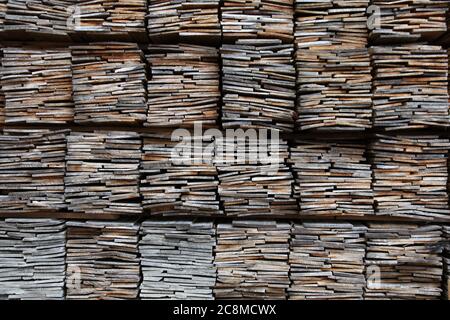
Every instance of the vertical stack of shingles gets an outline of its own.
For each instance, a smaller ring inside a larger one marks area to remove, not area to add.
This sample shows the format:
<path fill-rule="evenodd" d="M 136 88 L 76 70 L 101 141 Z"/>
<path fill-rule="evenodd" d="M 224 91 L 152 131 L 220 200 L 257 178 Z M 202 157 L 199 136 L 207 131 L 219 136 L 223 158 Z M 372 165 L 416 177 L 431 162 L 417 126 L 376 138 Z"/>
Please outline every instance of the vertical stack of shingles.
<path fill-rule="evenodd" d="M 217 227 L 217 243 L 215 261 L 218 271 L 217 283 L 214 291 L 216 299 L 286 299 L 290 283 L 289 276 L 289 244 L 291 225 L 287 223 L 261 220 L 262 221 L 234 221 L 230 223 L 219 223 Z"/>
<path fill-rule="evenodd" d="M 48 219 L 7 219 L 0 221 L 0 299 L 10 299 L 14 300 L 21 299 L 27 300 L 34 299 L 42 300 L 55 299 L 64 299 L 65 261 L 65 225 L 63 221 Z"/>
<path fill-rule="evenodd" d="M 420 0 L 422 1 L 410 0 L 399 1 L 393 0 L 370 0 L 373 7 L 373 21 L 370 34 L 370 39 L 372 43 L 380 44 L 393 43 L 399 43 L 423 41 L 432 41 L 437 39 L 447 31 L 446 18 L 448 10 L 449 0 Z"/>
<path fill-rule="evenodd" d="M 370 157 L 373 165 L 373 189 L 377 215 L 414 218 L 432 221 L 438 219 L 449 219 L 447 186 L 448 176 L 447 162 L 450 145 L 448 139 L 442 139 L 437 136 L 407 136 L 399 135 L 391 136 L 377 135 L 375 140 L 369 146 Z"/>
<path fill-rule="evenodd" d="M 219 175 L 219 193 L 226 215 L 235 217 L 280 216 L 298 215 L 297 203 L 293 195 L 294 178 L 287 164 L 288 155 L 289 157 L 287 142 L 281 139 L 269 139 L 265 141 L 261 135 L 258 140 L 256 133 L 254 137 L 227 137 L 222 140 L 218 140 L 218 146 L 215 158 L 215 162 Z"/>
<path fill-rule="evenodd" d="M 139 227 L 136 223 L 128 222 L 88 221 L 84 222 L 70 221 L 67 224 L 67 276 L 66 281 L 67 299 L 134 299 L 138 297 L 140 277 L 140 266 L 138 250 L 138 235 Z"/>
<path fill-rule="evenodd" d="M 223 45 L 221 50 L 223 79 L 223 94 L 222 123 L 224 128 L 268 128 L 288 132 L 294 131 L 295 81 L 295 70 L 293 64 L 293 46 L 289 44 L 283 44 L 281 40 L 273 39 L 250 39 L 248 40 L 239 40 L 233 45 Z"/>
<path fill-rule="evenodd" d="M 4 112 L 5 104 L 5 99 L 4 92 L 2 88 L 2 83 L 1 78 L 2 70 L 3 50 L 3 48 L 0 48 L 0 126 L 3 126 L 5 121 L 5 116 Z M 1 33 L 1 27 L 2 27 L 0 23 L 0 35 Z M 1 7 L 0 5 L 0 9 L 1 11 Z M 1 19 L 1 14 L 0 17 Z M 1 24 L 1 20 L 0 22 Z"/>
<path fill-rule="evenodd" d="M 295 196 L 300 202 L 300 209 L 301 215 L 324 216 L 370 216 L 374 214 L 373 204 L 372 175 L 371 165 L 367 161 L 365 154 L 365 145 L 358 142 L 344 142 L 308 141 L 304 140 L 297 143 L 291 148 L 289 161 L 292 167 L 295 178 Z"/>
<path fill-rule="evenodd" d="M 150 67 L 151 75 L 148 84 L 148 115 L 146 124 L 150 126 L 191 126 L 196 122 L 206 125 L 215 125 L 218 119 L 219 113 L 220 90 L 219 85 L 219 70 L 218 53 L 216 48 L 191 45 L 150 45 L 148 49 L 147 59 Z"/>
<path fill-rule="evenodd" d="M 214 265 L 213 249 L 216 243 L 215 236 L 215 229 L 212 222 L 198 222 L 180 220 L 176 221 L 143 221 L 141 229 L 142 238 L 139 243 L 139 251 L 141 255 L 141 262 L 143 278 L 140 295 L 141 299 L 184 299 L 207 300 L 213 299 L 213 290 L 216 280 L 216 269 Z"/>
<path fill-rule="evenodd" d="M 148 33 L 151 41 L 155 43 L 178 43 L 182 42 L 195 43 L 203 43 L 218 44 L 221 38 L 221 28 L 219 20 L 219 0 L 150 0 L 148 7 Z"/>
<path fill-rule="evenodd" d="M 342 222 L 329 223 L 325 222 L 306 222 L 294 225 L 290 248 L 290 277 L 292 284 L 289 290 L 289 299 L 340 299 L 363 299 L 365 283 L 364 268 L 364 260 L 366 247 L 364 235 L 367 229 L 364 225 Z"/>
<path fill-rule="evenodd" d="M 71 52 L 67 47 L 56 45 L 48 46 L 25 45 L 21 46 L 10 46 L 3 48 L 3 54 L 1 74 L 1 80 L 2 90 L 5 96 L 5 123 L 51 123 L 63 124 L 73 121 L 74 113 L 73 107 L 72 90 Z"/>
<path fill-rule="evenodd" d="M 41 129 L 32 130 L 18 129 L 5 129 L 4 134 L 0 136 L 0 212 L 14 212 L 57 211 L 65 208 L 64 195 L 64 185 L 66 138 L 68 131 L 64 130 L 57 131 Z"/>
<path fill-rule="evenodd" d="M 147 0 L 141 0 L 128 1 L 124 0 L 104 0 L 100 1 L 84 0 L 75 0 L 76 4 L 70 12 L 73 16 L 70 22 L 73 25 L 72 30 L 75 36 L 94 40 L 104 39 L 113 40 L 133 40 L 137 42 L 146 42 L 145 18 L 147 7 Z"/>
<path fill-rule="evenodd" d="M 144 122 L 146 118 L 146 92 L 145 88 L 146 78 L 145 64 L 143 55 L 137 44 L 127 43 L 101 42 L 82 45 L 76 45 L 72 46 L 73 91 L 75 104 L 75 122 L 80 123 L 108 123 L 135 124 Z"/>
<path fill-rule="evenodd" d="M 223 38 L 225 42 L 233 42 L 239 39 L 255 39 L 259 38 L 272 39 L 279 39 L 287 43 L 292 42 L 293 38 L 293 0 L 249 0 L 245 1 L 237 0 L 224 0 L 221 9 L 221 22 L 223 33 Z"/>
<path fill-rule="evenodd" d="M 182 137 L 178 139 L 171 139 L 170 133 L 150 134 L 143 135 L 143 151 L 140 171 L 142 180 L 140 189 L 143 199 L 143 208 L 156 215 L 204 215 L 209 216 L 223 213 L 220 208 L 217 187 L 219 182 L 217 170 L 212 159 L 215 148 L 212 138 L 208 136 L 190 137 Z"/>
<path fill-rule="evenodd" d="M 374 70 L 373 91 L 374 126 L 389 129 L 422 128 L 433 126 L 449 126 L 448 87 L 448 58 L 447 51 L 438 46 L 422 44 L 406 44 L 394 46 L 376 46 L 371 48 L 371 57 Z"/>
<path fill-rule="evenodd" d="M 442 259 L 439 254 L 438 245 L 441 240 L 441 227 L 437 225 L 396 224 L 370 223 L 366 234 L 367 242 L 367 252 L 365 262 L 367 283 L 365 294 L 365 299 L 438 299 L 442 294 L 441 284 L 443 268 Z"/>
<path fill-rule="evenodd" d="M 66 199 L 69 210 L 80 213 L 99 214 L 99 213 L 123 215 L 130 214 L 138 214 L 142 212 L 139 191 L 139 164 L 141 156 L 141 139 L 139 133 L 113 131 L 109 132 L 98 131 L 94 132 L 73 132 L 67 139 L 65 190 Z"/>
<path fill-rule="evenodd" d="M 301 130 L 313 129 L 340 130 L 364 130 L 371 127 L 372 105 L 371 80 L 372 82 L 370 59 L 367 47 L 367 19 L 365 12 L 369 0 L 355 1 L 312 1 L 296 0 L 296 12 L 297 16 L 295 33 L 297 78 L 297 106 L 298 118 L 297 123 Z"/>
<path fill-rule="evenodd" d="M 449 300 L 450 300 L 450 246 L 450 226 L 448 225 L 444 225 L 443 228 L 443 232 L 445 243 L 443 263 L 444 261 L 444 277 L 443 282 L 444 280 L 444 299 Z"/>

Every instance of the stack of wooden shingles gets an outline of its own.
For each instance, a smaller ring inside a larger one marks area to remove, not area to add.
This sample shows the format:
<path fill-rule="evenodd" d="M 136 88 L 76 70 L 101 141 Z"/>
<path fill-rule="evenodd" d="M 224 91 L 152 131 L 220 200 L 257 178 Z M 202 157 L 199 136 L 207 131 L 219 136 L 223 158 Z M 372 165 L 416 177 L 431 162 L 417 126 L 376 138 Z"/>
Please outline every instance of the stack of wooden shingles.
<path fill-rule="evenodd" d="M 150 39 L 153 43 L 174 43 L 181 42 L 218 44 L 221 38 L 221 29 L 219 19 L 219 0 L 149 0 L 148 11 L 148 32 Z"/>
<path fill-rule="evenodd" d="M 450 213 L 448 209 L 447 183 L 448 177 L 447 161 L 450 144 L 448 139 L 442 139 L 437 136 L 407 136 L 399 135 L 391 136 L 377 135 L 376 139 L 369 145 L 369 151 L 373 167 L 373 187 L 376 206 L 376 214 L 385 216 L 404 217 L 432 221 L 438 219 L 450 220 Z"/>
<path fill-rule="evenodd" d="M 293 46 L 289 44 L 283 44 L 279 39 L 249 39 L 247 40 L 239 40 L 233 45 L 223 45 L 221 50 L 223 69 L 223 93 L 222 122 L 224 128 L 268 128 L 288 132 L 294 131 L 295 81 L 295 70 L 293 64 Z"/>
<path fill-rule="evenodd" d="M 72 26 L 71 30 L 76 38 L 99 40 L 103 39 L 108 40 L 132 40 L 138 42 L 145 42 L 147 38 L 145 24 L 145 18 L 147 7 L 147 0 L 141 0 L 128 1 L 122 0 L 104 0 L 100 1 L 84 0 L 75 0 L 76 6 L 71 10 L 72 20 L 69 22 Z"/>
<path fill-rule="evenodd" d="M 223 38 L 225 42 L 233 42 L 239 39 L 255 39 L 259 38 L 272 39 L 280 39 L 287 43 L 292 42 L 293 38 L 292 32 L 293 30 L 293 0 L 249 0 L 245 1 L 237 0 L 224 0 L 221 9 L 221 22 L 223 33 Z"/>
<path fill-rule="evenodd" d="M 146 124 L 150 126 L 191 126 L 196 122 L 205 125 L 215 125 L 219 115 L 218 105 L 220 98 L 218 53 L 216 48 L 190 45 L 150 45 L 148 49 L 147 59 L 150 67 L 151 75 L 148 84 L 148 115 Z"/>
<path fill-rule="evenodd" d="M 295 180 L 295 196 L 300 202 L 300 209 L 301 215 L 323 216 L 370 216 L 374 214 L 373 204 L 372 175 L 371 165 L 367 161 L 365 154 L 365 145 L 359 142 L 344 142 L 310 141 L 304 140 L 297 143 L 291 148 L 289 161 L 293 169 Z"/>
<path fill-rule="evenodd" d="M 437 225 L 397 224 L 370 223 L 366 236 L 367 240 L 367 250 L 365 262 L 367 283 L 365 294 L 365 299 L 437 299 L 442 295 L 441 282 L 443 269 L 442 262 L 439 252 L 439 243 L 442 239 L 441 234 L 441 227 Z"/>
<path fill-rule="evenodd" d="M 219 223 L 217 227 L 217 242 L 215 263 L 218 269 L 217 283 L 214 291 L 216 299 L 286 299 L 288 289 L 290 284 L 288 259 L 289 255 L 289 244 L 291 225 L 287 223 L 261 220 L 262 221 L 234 221 L 230 223 Z"/>
<path fill-rule="evenodd" d="M 138 234 L 139 226 L 131 222 L 85 221 L 87 222 L 68 221 L 67 226 L 67 277 L 66 281 L 67 299 L 136 299 L 138 295 L 140 278 L 140 268 L 138 252 Z"/>
<path fill-rule="evenodd" d="M 4 33 L 4 29 L 5 17 L 7 9 L 7 1 L 9 0 L 0 0 L 0 39 L 1 39 Z"/>
<path fill-rule="evenodd" d="M 65 262 L 65 226 L 63 221 L 47 219 L 7 219 L 0 221 L 0 299 L 9 299 L 13 300 L 22 299 L 27 300 L 34 299 L 43 300 L 64 298 Z"/>
<path fill-rule="evenodd" d="M 146 118 L 146 92 L 145 88 L 146 78 L 145 64 L 143 55 L 137 44 L 127 43 L 100 42 L 83 45 L 72 46 L 73 90 L 75 105 L 75 122 L 80 123 L 108 123 L 135 124 L 144 122 Z"/>
<path fill-rule="evenodd" d="M 71 52 L 67 47 L 55 45 L 49 46 L 23 45 L 25 46 L 10 46 L 3 48 L 2 68 L 0 73 L 2 90 L 5 96 L 5 123 L 51 123 L 63 124 L 73 121 L 74 113 L 73 107 L 72 90 Z"/>
<path fill-rule="evenodd" d="M 370 39 L 372 43 L 378 44 L 395 43 L 415 42 L 420 41 L 432 41 L 437 39 L 447 31 L 446 18 L 449 7 L 449 0 L 423 0 L 419 1 L 413 0 L 398 1 L 394 0 L 371 0 L 371 4 L 374 6 L 372 12 Z"/>
<path fill-rule="evenodd" d="M 59 131 L 40 129 L 33 130 L 11 129 L 5 129 L 4 134 L 0 136 L 0 212 L 16 212 L 57 211 L 66 207 L 64 200 L 64 183 L 66 140 L 67 131 L 63 130 Z"/>
<path fill-rule="evenodd" d="M 362 299 L 365 285 L 364 266 L 364 261 L 366 245 L 364 236 L 367 229 L 364 225 L 342 222 L 330 223 L 322 222 L 306 222 L 294 225 L 290 249 L 290 278 L 292 282 L 289 292 L 289 299 L 340 299 Z"/>
<path fill-rule="evenodd" d="M 443 228 L 445 240 L 444 263 L 444 297 L 446 300 L 450 300 L 450 247 L 450 226 L 446 224 Z"/>
<path fill-rule="evenodd" d="M 19 39 L 24 40 L 35 40 L 66 41 L 70 39 L 71 22 L 75 2 L 72 0 L 51 0 L 47 1 L 39 0 L 8 0 L 6 6 L 6 13 L 4 19 L 4 34 L 8 39 L 15 40 Z"/>
<path fill-rule="evenodd" d="M 288 154 L 287 141 L 280 139 L 266 140 L 242 137 L 234 138 L 227 137 L 222 140 L 218 140 L 218 146 L 215 159 L 220 181 L 219 190 L 220 199 L 223 204 L 226 215 L 235 217 L 264 216 L 279 216 L 298 215 L 298 209 L 296 201 L 293 195 L 293 187 L 294 181 L 293 176 L 287 164 Z"/>
<path fill-rule="evenodd" d="M 138 133 L 113 131 L 109 132 L 97 131 L 99 132 L 73 132 L 67 139 L 65 190 L 66 199 L 69 210 L 80 213 L 99 214 L 113 214 L 117 215 L 138 214 L 142 212 L 139 191 L 139 163 L 141 156 L 141 140 Z"/>
<path fill-rule="evenodd" d="M 371 54 L 374 71 L 373 91 L 374 126 L 389 129 L 422 128 L 433 126 L 449 126 L 448 89 L 448 58 L 447 51 L 438 46 L 422 44 L 404 44 L 395 46 L 376 46 L 371 48 Z"/>
<path fill-rule="evenodd" d="M 216 269 L 213 263 L 213 250 L 216 242 L 215 237 L 215 229 L 212 222 L 196 222 L 179 220 L 177 221 L 144 221 L 141 227 L 141 234 L 142 238 L 139 244 L 139 251 L 141 255 L 141 262 L 143 278 L 140 295 L 141 299 L 184 299 L 207 300 L 213 299 L 213 290 L 216 280 Z"/>
<path fill-rule="evenodd" d="M 152 134 L 148 133 L 143 135 L 143 150 L 140 173 L 142 177 L 140 190 L 143 198 L 143 208 L 156 215 L 182 215 L 209 216 L 221 213 L 217 188 L 219 182 L 217 170 L 212 159 L 216 148 L 207 149 L 213 142 L 212 137 L 207 136 L 191 137 L 180 137 L 184 140 L 172 139 L 170 133 Z"/>
<path fill-rule="evenodd" d="M 330 130 L 364 130 L 371 127 L 372 105 L 370 56 L 366 47 L 368 34 L 366 11 L 369 0 L 353 1 L 318 1 L 296 0 L 296 27 L 295 32 L 297 79 L 297 93 L 298 97 L 297 106 L 298 118 L 297 122 L 301 130 L 313 129 Z"/>
<path fill-rule="evenodd" d="M 0 126 L 3 126 L 5 121 L 4 109 L 5 105 L 5 101 L 4 92 L 2 88 L 2 83 L 1 79 L 3 54 L 3 48 L 0 48 Z M 1 32 L 1 25 L 0 27 L 0 34 Z M 1 10 L 1 6 L 0 8 Z M 1 20 L 0 22 L 1 24 Z"/>

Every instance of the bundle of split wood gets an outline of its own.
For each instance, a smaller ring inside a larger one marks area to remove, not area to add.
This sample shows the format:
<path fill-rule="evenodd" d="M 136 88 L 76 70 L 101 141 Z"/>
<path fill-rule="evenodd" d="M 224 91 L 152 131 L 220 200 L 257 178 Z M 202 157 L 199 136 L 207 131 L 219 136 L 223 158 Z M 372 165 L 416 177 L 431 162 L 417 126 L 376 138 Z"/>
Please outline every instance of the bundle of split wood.
<path fill-rule="evenodd" d="M 101 42 L 82 45 L 72 46 L 73 75 L 73 90 L 75 105 L 75 122 L 80 123 L 110 123 L 133 124 L 145 122 L 147 109 L 146 102 L 146 72 L 143 54 L 137 44 L 127 43 Z"/>
<path fill-rule="evenodd" d="M 196 121 L 205 125 L 215 125 L 218 119 L 220 95 L 219 80 L 220 73 L 219 69 L 218 52 L 216 48 L 190 45 L 150 45 L 148 49 L 147 59 L 151 70 L 151 78 L 148 83 L 148 115 L 146 124 L 150 126 L 192 126 Z"/>
<path fill-rule="evenodd" d="M 255 39 L 259 38 L 266 39 L 279 39 L 287 43 L 293 42 L 293 27 L 294 11 L 293 0 L 224 0 L 221 9 L 221 22 L 223 33 L 223 38 L 225 42 L 233 42 L 239 39 Z"/>
<path fill-rule="evenodd" d="M 297 93 L 299 97 L 297 101 L 298 123 L 300 129 L 304 130 L 318 128 L 322 129 L 347 130 L 364 130 L 371 127 L 372 107 L 372 82 L 370 58 L 367 49 L 352 49 L 320 50 L 298 49 L 296 53 L 297 81 Z"/>
<path fill-rule="evenodd" d="M 369 5 L 369 0 L 326 0 L 322 1 L 300 0 L 295 0 L 295 10 L 297 15 L 295 27 L 295 42 L 298 49 L 323 50 L 327 51 L 334 50 L 362 49 L 366 48 L 368 40 L 368 31 L 366 11 Z"/>
<path fill-rule="evenodd" d="M 363 225 L 341 222 L 330 223 L 324 222 L 301 223 L 293 226 L 293 234 L 290 247 L 290 278 L 292 282 L 289 292 L 289 299 L 317 299 L 321 300 L 328 299 L 362 299 L 365 285 L 364 266 L 364 260 L 366 247 L 364 235 L 368 228 Z"/>
<path fill-rule="evenodd" d="M 219 223 L 217 227 L 217 243 L 215 261 L 218 271 L 217 283 L 214 291 L 217 299 L 286 299 L 290 282 L 288 258 L 289 254 L 289 241 L 291 228 L 291 224 L 272 221 L 234 221 L 230 223 Z"/>
<path fill-rule="evenodd" d="M 74 113 L 73 107 L 72 90 L 71 52 L 67 47 L 55 45 L 50 46 L 22 45 L 3 47 L 2 67 L 0 72 L 2 89 L 5 96 L 5 123 L 56 123 L 61 124 L 73 121 Z"/>
<path fill-rule="evenodd" d="M 396 224 L 370 223 L 366 236 L 367 240 L 367 252 L 365 261 L 366 269 L 367 286 L 365 292 L 365 299 L 438 299 L 442 294 L 441 282 L 443 267 L 438 247 L 441 240 L 441 227 L 436 225 Z"/>
<path fill-rule="evenodd" d="M 215 236 L 215 229 L 212 222 L 197 222 L 180 220 L 178 221 L 143 221 L 141 228 L 141 234 L 142 238 L 139 243 L 139 249 L 141 256 L 141 262 L 143 278 L 140 295 L 141 299 L 184 299 L 207 300 L 213 299 L 213 290 L 216 280 L 216 269 L 214 265 L 213 249 L 216 243 Z"/>
<path fill-rule="evenodd" d="M 403 217 L 432 221 L 438 219 L 450 220 L 450 214 L 448 207 L 447 182 L 448 178 L 447 160 L 450 144 L 448 139 L 442 139 L 437 136 L 427 136 L 397 135 L 393 136 L 377 135 L 375 140 L 369 145 L 369 152 L 373 167 L 373 187 L 376 206 L 376 215 Z"/>
<path fill-rule="evenodd" d="M 67 299 L 136 299 L 138 295 L 140 278 L 140 264 L 138 252 L 138 236 L 139 226 L 131 222 L 85 221 L 87 222 L 68 221 L 67 226 L 67 276 L 66 281 Z"/>
<path fill-rule="evenodd" d="M 153 43 L 178 43 L 182 42 L 195 43 L 203 43 L 216 44 L 220 42 L 221 38 L 221 29 L 219 19 L 219 0 L 149 0 L 148 13 L 148 32 L 150 39 Z"/>
<path fill-rule="evenodd" d="M 64 296 L 65 264 L 65 226 L 63 221 L 47 219 L 8 219 L 0 221 L 0 299 L 46 300 L 51 299 L 63 300 Z"/>
<path fill-rule="evenodd" d="M 392 0 L 371 0 L 372 8 L 371 12 L 370 39 L 372 43 L 380 44 L 399 43 L 423 41 L 432 41 L 437 39 L 443 35 L 447 30 L 446 19 L 449 4 L 449 0 L 406 0 L 402 1 Z"/>
<path fill-rule="evenodd" d="M 212 159 L 215 147 L 210 148 L 214 138 L 208 136 L 172 138 L 170 134 L 143 134 L 143 152 L 140 172 L 142 177 L 140 190 L 143 198 L 143 207 L 156 215 L 203 215 L 210 216 L 222 213 L 219 204 L 219 199 L 217 189 L 218 183 L 218 174 Z"/>
<path fill-rule="evenodd" d="M 223 127 L 228 128 L 232 127 L 245 128 L 269 128 L 282 131 L 290 132 L 294 130 L 295 86 L 295 69 L 293 63 L 293 45 L 287 44 L 282 44 L 280 40 L 249 39 L 251 40 L 239 40 L 233 45 L 223 45 L 221 51 L 223 67 L 223 105 L 222 114 Z"/>
<path fill-rule="evenodd" d="M 67 165 L 65 181 L 65 193 L 69 210 L 80 213 L 96 214 L 100 213 L 119 214 L 138 214 L 142 212 L 139 191 L 139 164 L 141 156 L 141 141 L 139 133 L 111 131 L 113 132 L 97 131 L 93 132 L 72 132 L 67 138 Z"/>
<path fill-rule="evenodd" d="M 147 0 L 141 0 L 127 1 L 125 0 L 75 0 L 75 5 L 71 11 L 72 17 L 72 26 L 71 31 L 75 32 L 75 37 L 79 38 L 97 40 L 101 39 L 116 40 L 123 40 L 127 41 L 132 40 L 138 42 L 145 42 L 147 38 L 145 26 L 145 18 L 147 7 Z"/>
<path fill-rule="evenodd" d="M 19 39 L 24 40 L 38 40 L 61 41 L 66 41 L 70 40 L 70 36 L 75 4 L 75 0 L 51 0 L 47 1 L 39 0 L 6 0 L 6 12 L 4 16 L 4 34 L 8 39 L 15 40 Z"/>
<path fill-rule="evenodd" d="M 331 142 L 307 140 L 302 140 L 291 147 L 289 162 L 294 171 L 295 181 L 295 196 L 300 202 L 300 215 L 327 216 L 370 216 L 374 214 L 373 204 L 372 177 L 371 165 L 367 161 L 365 154 L 365 145 L 357 142 Z"/>
<path fill-rule="evenodd" d="M 59 131 L 40 129 L 33 130 L 11 129 L 5 129 L 4 134 L 0 136 L 0 212 L 16 212 L 57 211 L 66 207 L 64 200 L 64 183 L 66 140 L 67 130 L 57 130 Z"/>
<path fill-rule="evenodd" d="M 373 92 L 374 126 L 390 129 L 421 128 L 432 126 L 449 126 L 449 110 L 448 103 L 449 97 L 447 85 L 448 69 L 448 60 L 447 51 L 438 46 L 418 44 L 390 46 L 377 46 L 370 49 L 374 71 Z"/>
<path fill-rule="evenodd" d="M 293 194 L 294 178 L 287 164 L 287 160 L 289 156 L 287 141 L 271 137 L 265 142 L 255 137 L 246 140 L 247 137 L 227 137 L 222 140 L 218 140 L 218 147 L 214 161 L 219 173 L 219 193 L 226 215 L 235 217 L 278 216 L 298 215 L 298 206 Z"/>

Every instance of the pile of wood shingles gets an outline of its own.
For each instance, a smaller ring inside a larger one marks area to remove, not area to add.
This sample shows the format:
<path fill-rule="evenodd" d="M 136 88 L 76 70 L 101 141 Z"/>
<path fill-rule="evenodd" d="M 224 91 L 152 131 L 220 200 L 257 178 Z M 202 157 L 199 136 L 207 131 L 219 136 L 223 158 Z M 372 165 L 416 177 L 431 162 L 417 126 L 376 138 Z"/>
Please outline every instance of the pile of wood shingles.
<path fill-rule="evenodd" d="M 445 225 L 447 226 L 443 226 L 443 234 L 445 242 L 444 252 L 444 256 L 443 260 L 444 264 L 444 280 L 443 278 L 444 284 L 443 288 L 444 290 L 444 299 L 449 300 L 450 300 L 450 246 L 450 225 Z"/>

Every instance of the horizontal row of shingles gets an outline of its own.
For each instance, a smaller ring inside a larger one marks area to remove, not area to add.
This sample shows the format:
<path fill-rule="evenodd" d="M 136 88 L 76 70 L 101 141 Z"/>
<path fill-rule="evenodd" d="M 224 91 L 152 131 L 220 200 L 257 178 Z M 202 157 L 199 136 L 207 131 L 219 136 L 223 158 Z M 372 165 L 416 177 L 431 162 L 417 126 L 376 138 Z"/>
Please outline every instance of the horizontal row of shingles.
<path fill-rule="evenodd" d="M 69 47 L 59 46 L 11 46 L 4 48 L 1 68 L 0 113 L 5 124 L 64 124 L 74 122 L 80 124 L 113 124 L 158 127 L 192 127 L 195 123 L 226 128 L 266 128 L 287 132 L 312 129 L 333 130 L 364 130 L 372 128 L 397 129 L 412 129 L 434 127 L 446 128 L 450 125 L 448 86 L 448 53 L 439 46 L 418 45 L 378 46 L 367 49 L 312 50 L 299 48 L 294 55 L 293 45 L 283 44 L 276 40 L 240 40 L 234 45 L 223 45 L 219 52 L 215 48 L 189 45 L 152 45 L 141 51 L 135 43 L 94 43 Z"/>
<path fill-rule="evenodd" d="M 0 138 L 0 212 L 17 212 L 68 211 L 84 214 L 138 215 L 144 211 L 157 215 L 174 216 L 225 216 L 242 217 L 257 216 L 280 217 L 373 217 L 377 216 L 405 218 L 421 221 L 446 221 L 450 219 L 447 190 L 449 141 L 435 136 L 379 135 L 371 142 L 333 140 L 287 141 L 274 137 L 261 141 L 262 136 L 242 136 L 219 131 L 198 133 L 183 131 L 173 135 L 169 133 L 143 133 L 112 131 L 72 132 L 68 130 L 26 129 L 5 129 Z"/>
<path fill-rule="evenodd" d="M 0 222 L 0 298 L 7 299 L 197 299 L 308 299 L 438 299 L 443 292 L 442 281 L 445 259 L 445 230 L 448 236 L 448 227 L 432 225 L 368 223 L 368 225 L 344 222 L 313 222 L 297 224 L 271 221 L 236 221 L 229 223 L 196 222 L 188 220 L 175 221 L 113 222 L 92 222 L 33 219 L 7 219 Z"/>

